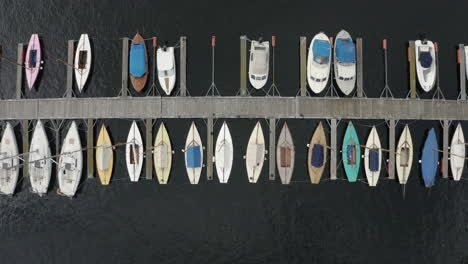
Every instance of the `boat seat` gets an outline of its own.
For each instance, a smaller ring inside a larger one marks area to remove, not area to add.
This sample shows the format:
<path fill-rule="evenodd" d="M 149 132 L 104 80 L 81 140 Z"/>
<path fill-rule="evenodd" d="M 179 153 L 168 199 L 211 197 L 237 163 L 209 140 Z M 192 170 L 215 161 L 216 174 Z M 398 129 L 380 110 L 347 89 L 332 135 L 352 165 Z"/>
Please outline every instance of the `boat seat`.
<path fill-rule="evenodd" d="M 419 55 L 419 59 L 420 65 L 424 68 L 430 68 L 432 64 L 433 60 L 433 59 L 430 52 L 428 51 L 420 51 Z"/>
<path fill-rule="evenodd" d="M 319 144 L 314 144 L 312 150 L 312 154 L 311 165 L 317 168 L 319 168 L 323 166 L 324 162 L 324 149 L 323 145 Z"/>

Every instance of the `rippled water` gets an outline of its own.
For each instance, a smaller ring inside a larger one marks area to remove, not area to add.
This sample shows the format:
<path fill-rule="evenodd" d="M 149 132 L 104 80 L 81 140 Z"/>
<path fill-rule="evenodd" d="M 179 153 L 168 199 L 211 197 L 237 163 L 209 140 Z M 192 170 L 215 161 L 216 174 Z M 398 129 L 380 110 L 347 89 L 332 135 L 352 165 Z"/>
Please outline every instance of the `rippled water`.
<path fill-rule="evenodd" d="M 55 194 L 56 181 L 46 197 L 40 198 L 30 193 L 27 180 L 23 180 L 17 194 L 13 198 L 0 197 L 0 256 L 8 263 L 396 263 L 460 263 L 468 253 L 468 200 L 466 180 L 459 183 L 438 179 L 435 187 L 429 190 L 423 187 L 419 165 L 416 161 L 403 199 L 399 183 L 381 179 L 377 188 L 371 189 L 362 183 L 351 184 L 343 180 L 329 181 L 328 167 L 320 185 L 309 185 L 305 162 L 306 146 L 319 120 L 287 120 L 296 145 L 297 159 L 292 185 L 286 186 L 269 182 L 265 167 L 258 184 L 248 184 L 243 159 L 247 141 L 256 120 L 229 120 L 235 147 L 234 169 L 228 185 L 205 181 L 205 171 L 200 184 L 194 187 L 188 183 L 181 151 L 191 120 L 156 120 L 166 122 L 176 151 L 170 182 L 167 186 L 159 186 L 155 180 L 130 184 L 125 167 L 123 148 L 117 149 L 114 179 L 110 186 L 102 187 L 97 179 L 85 180 L 75 199 L 66 199 Z M 468 41 L 464 27 L 466 3 L 451 4 L 432 1 L 394 1 L 382 3 L 367 1 L 231 1 L 99 1 L 65 0 L 47 1 L 3 0 L 0 12 L 0 43 L 5 57 L 16 58 L 17 43 L 27 43 L 32 33 L 39 33 L 43 47 L 46 51 L 44 68 L 37 90 L 26 92 L 26 98 L 61 97 L 65 92 L 66 66 L 57 62 L 56 58 L 66 59 L 68 39 L 78 39 L 81 32 L 90 34 L 93 50 L 93 72 L 82 97 L 103 96 L 117 96 L 120 87 L 121 57 L 121 37 L 132 37 L 137 30 L 146 38 L 156 35 L 162 43 L 176 44 L 180 35 L 188 36 L 188 89 L 192 95 L 205 95 L 210 83 L 210 35 L 215 34 L 218 40 L 216 48 L 216 84 L 222 95 L 236 95 L 239 85 L 239 35 L 246 34 L 251 38 L 277 36 L 277 85 L 282 95 L 295 96 L 299 85 L 299 36 L 306 35 L 310 38 L 321 29 L 332 36 L 342 28 L 364 39 L 364 84 L 367 97 L 379 97 L 383 85 L 382 38 L 388 38 L 390 85 L 396 97 L 405 97 L 408 92 L 406 48 L 407 39 L 416 39 L 419 32 L 427 32 L 429 38 L 439 42 L 441 86 L 447 99 L 456 99 L 458 92 L 458 69 L 456 63 L 456 44 Z M 14 98 L 16 67 L 3 61 L 0 65 L 0 98 Z M 417 158 L 428 128 L 435 126 L 441 143 L 441 130 L 439 122 L 403 120 L 411 125 Z M 377 125 L 384 149 L 388 145 L 387 130 L 383 120 L 355 121 L 360 140 L 364 143 L 372 125 Z M 131 120 L 99 120 L 108 125 L 114 143 L 125 141 Z M 342 120 L 338 132 L 339 146 L 344 133 L 346 120 Z M 196 120 L 204 143 L 206 130 L 202 120 Z M 341 165 L 338 170 L 338 178 L 345 178 Z M 221 126 L 220 119 L 215 126 L 215 135 Z M 397 137 L 404 126 L 398 125 Z M 425 94 L 422 98 L 431 98 L 433 94 Z"/>

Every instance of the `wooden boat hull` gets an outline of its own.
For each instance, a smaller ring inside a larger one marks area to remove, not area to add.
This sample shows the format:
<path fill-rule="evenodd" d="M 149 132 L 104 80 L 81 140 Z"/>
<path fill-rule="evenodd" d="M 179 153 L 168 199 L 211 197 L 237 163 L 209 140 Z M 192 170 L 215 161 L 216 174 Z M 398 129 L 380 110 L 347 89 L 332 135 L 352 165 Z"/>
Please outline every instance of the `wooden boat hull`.
<path fill-rule="evenodd" d="M 413 159 L 413 144 L 411 135 L 408 124 L 406 125 L 401 135 L 397 146 L 395 159 L 396 165 L 396 169 L 400 185 L 401 184 L 406 184 L 410 175 Z"/>
<path fill-rule="evenodd" d="M 459 123 L 453 135 L 451 143 L 450 154 L 450 164 L 453 177 L 454 181 L 460 181 L 463 171 L 465 160 L 465 142 L 463 130 L 460 123 Z"/>
<path fill-rule="evenodd" d="M 126 161 L 127 169 L 131 182 L 138 182 L 142 169 L 143 163 L 143 153 L 144 151 L 143 142 L 137 123 L 133 121 L 128 134 L 126 148 L 125 153 L 126 151 Z"/>
<path fill-rule="evenodd" d="M 265 156 L 265 143 L 263 131 L 260 122 L 257 122 L 251 134 L 247 147 L 245 158 L 246 162 L 246 166 L 248 177 L 249 183 L 255 183 L 257 182 L 263 167 Z"/>
<path fill-rule="evenodd" d="M 326 138 L 322 122 L 320 122 L 315 131 L 313 135 L 309 145 L 308 156 L 308 163 L 307 161 L 309 175 L 311 180 L 311 183 L 318 184 L 323 174 L 324 169 L 326 164 L 327 150 L 328 145 L 327 144 Z"/>
<path fill-rule="evenodd" d="M 360 165 L 361 157 L 360 142 L 353 124 L 349 122 L 346 130 L 343 142 L 342 149 L 342 156 L 343 164 L 347 178 L 349 182 L 356 182 L 358 177 Z"/>
<path fill-rule="evenodd" d="M 378 133 L 375 126 L 373 126 L 368 138 L 364 154 L 364 162 L 366 175 L 368 183 L 370 187 L 375 187 L 377 184 L 379 179 L 381 168 L 382 152 L 381 145 Z"/>
<path fill-rule="evenodd" d="M 203 166 L 203 147 L 201 139 L 198 131 L 194 122 L 192 122 L 189 132 L 187 136 L 185 147 L 185 161 L 186 169 L 190 183 L 193 184 L 198 184 Z"/>
<path fill-rule="evenodd" d="M 109 185 L 112 175 L 114 159 L 114 156 L 112 142 L 105 126 L 102 124 L 100 131 L 97 142 L 96 147 L 96 166 L 99 177 L 102 185 Z"/>
<path fill-rule="evenodd" d="M 51 155 L 51 151 L 49 146 L 49 142 L 42 122 L 38 120 L 35 127 L 30 145 L 29 162 L 29 173 L 32 191 L 40 195 L 47 193 L 50 181 L 51 175 L 52 164 Z"/>
<path fill-rule="evenodd" d="M 421 161 L 421 168 L 423 180 L 426 187 L 432 187 L 435 183 L 435 179 L 437 171 L 439 158 L 438 149 L 438 145 L 436 136 L 434 128 L 431 128 L 426 139 L 422 152 Z"/>
<path fill-rule="evenodd" d="M 279 174 L 282 184 L 289 184 L 291 180 L 294 169 L 295 157 L 295 149 L 292 137 L 289 129 L 287 123 L 284 124 L 277 142 L 276 153 L 276 161 Z"/>
<path fill-rule="evenodd" d="M 67 133 L 63 142 L 60 154 L 58 166 L 58 172 L 59 192 L 64 195 L 72 198 L 75 194 L 79 185 L 82 173 L 83 163 L 83 159 L 82 148 L 77 126 L 74 120 Z"/>
<path fill-rule="evenodd" d="M 170 138 L 165 126 L 164 123 L 161 123 L 156 136 L 154 143 L 154 157 L 153 155 L 155 169 L 158 180 L 160 184 L 167 184 L 168 180 L 169 180 L 172 163 L 172 148 Z"/>
<path fill-rule="evenodd" d="M 138 32 L 134 37 L 132 41 L 130 52 L 130 79 L 132 84 L 134 88 L 137 92 L 141 92 L 144 88 L 146 84 L 148 75 L 147 56 L 146 46 L 143 38 Z M 137 55 L 141 59 L 132 59 L 137 57 Z M 132 70 L 135 69 L 135 71 Z"/>
<path fill-rule="evenodd" d="M 11 126 L 10 122 L 7 122 L 2 138 L 0 142 L 0 159 L 2 159 L 0 169 L 0 193 L 8 195 L 13 195 L 18 181 L 19 170 L 19 166 L 18 147 L 13 127 Z"/>
<path fill-rule="evenodd" d="M 217 174 L 219 179 L 220 183 L 227 183 L 232 169 L 233 159 L 233 144 L 231 135 L 228 126 L 226 122 L 224 122 L 221 128 L 216 141 L 215 150 L 215 162 Z"/>
<path fill-rule="evenodd" d="M 87 34 L 82 34 L 78 42 L 75 54 L 74 63 L 74 67 L 75 79 L 79 92 L 82 92 L 87 80 L 90 73 L 92 58 L 91 47 L 89 38 Z"/>
<path fill-rule="evenodd" d="M 322 92 L 325 88 L 328 83 L 330 73 L 331 59 L 331 49 L 329 50 L 328 55 L 328 62 L 321 64 L 313 60 L 315 55 L 313 49 L 315 42 L 322 41 L 326 41 L 330 46 L 330 42 L 328 36 L 321 32 L 316 34 L 312 40 L 309 47 L 307 63 L 307 78 L 309 86 L 312 91 L 317 94 Z"/>
<path fill-rule="evenodd" d="M 25 59 L 25 67 L 26 77 L 29 89 L 32 89 L 36 81 L 40 71 L 42 68 L 42 61 L 41 46 L 38 34 L 32 34 L 28 46 Z"/>

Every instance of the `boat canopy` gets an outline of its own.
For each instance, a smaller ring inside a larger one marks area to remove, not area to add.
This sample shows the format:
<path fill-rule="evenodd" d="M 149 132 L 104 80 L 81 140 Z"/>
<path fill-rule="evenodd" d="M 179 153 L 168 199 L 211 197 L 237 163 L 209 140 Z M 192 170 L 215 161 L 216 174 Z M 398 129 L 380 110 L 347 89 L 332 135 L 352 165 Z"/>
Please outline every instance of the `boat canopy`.
<path fill-rule="evenodd" d="M 425 68 L 429 68 L 431 66 L 433 59 L 430 52 L 428 51 L 420 51 L 419 54 L 419 61 L 422 67 Z"/>
<path fill-rule="evenodd" d="M 135 43 L 131 45 L 130 54 L 130 74 L 135 77 L 139 77 L 143 76 L 146 72 L 146 51 L 145 47 L 143 43 Z"/>
<path fill-rule="evenodd" d="M 346 63 L 352 63 L 356 62 L 356 55 L 355 46 L 353 40 L 349 38 L 345 39 L 336 39 L 336 46 L 335 48 L 336 56 L 339 62 Z"/>
<path fill-rule="evenodd" d="M 311 165 L 318 168 L 322 167 L 324 162 L 324 149 L 323 145 L 318 144 L 314 144 L 312 151 L 312 156 Z"/>
<path fill-rule="evenodd" d="M 190 168 L 200 168 L 201 166 L 201 157 L 200 146 L 196 145 L 198 146 L 192 146 L 188 148 L 187 153 L 187 167 Z"/>
<path fill-rule="evenodd" d="M 379 169 L 379 159 L 380 161 L 379 153 L 379 149 L 377 148 L 373 148 L 369 150 L 369 170 L 373 172 L 377 172 Z"/>
<path fill-rule="evenodd" d="M 315 40 L 312 48 L 314 56 L 313 60 L 317 63 L 320 64 L 326 64 L 329 62 L 330 52 L 330 43 L 329 41 L 321 40 Z"/>

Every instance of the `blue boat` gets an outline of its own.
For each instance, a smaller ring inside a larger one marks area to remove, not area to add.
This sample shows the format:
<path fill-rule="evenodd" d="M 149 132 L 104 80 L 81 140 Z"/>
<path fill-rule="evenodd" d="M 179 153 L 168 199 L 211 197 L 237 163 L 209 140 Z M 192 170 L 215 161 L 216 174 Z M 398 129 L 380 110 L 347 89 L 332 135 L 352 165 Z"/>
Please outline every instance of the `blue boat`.
<path fill-rule="evenodd" d="M 439 158 L 438 149 L 438 145 L 436 136 L 434 128 L 431 128 L 426 139 L 422 152 L 421 163 L 422 176 L 426 187 L 432 187 L 435 183 L 435 178 L 437 171 Z"/>

